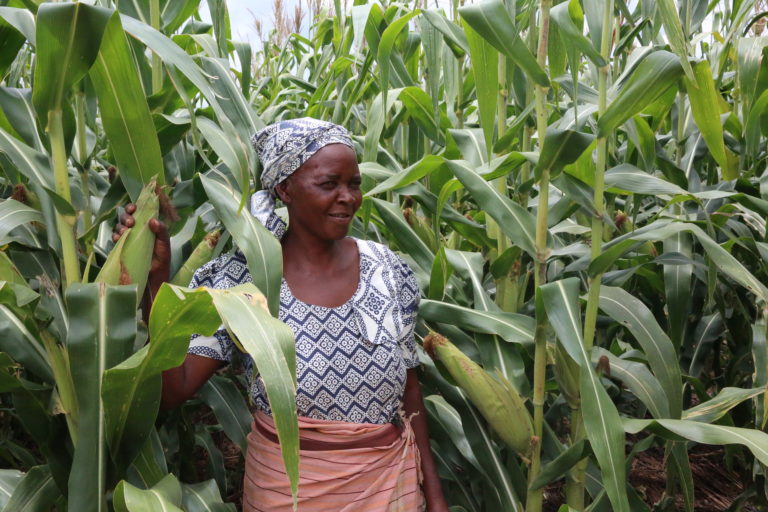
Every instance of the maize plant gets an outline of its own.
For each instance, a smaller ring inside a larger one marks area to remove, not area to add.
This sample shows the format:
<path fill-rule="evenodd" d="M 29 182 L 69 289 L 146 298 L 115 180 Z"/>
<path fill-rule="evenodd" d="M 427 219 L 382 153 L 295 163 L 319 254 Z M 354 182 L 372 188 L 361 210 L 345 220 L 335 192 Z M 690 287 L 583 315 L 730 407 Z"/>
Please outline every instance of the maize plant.
<path fill-rule="evenodd" d="M 455 511 L 540 511 L 546 506 L 582 511 L 704 510 L 691 451 L 714 444 L 743 484 L 741 495 L 729 496 L 731 510 L 768 507 L 768 346 L 766 342 L 768 174 L 768 42 L 764 1 L 495 0 L 310 2 L 308 23 L 282 21 L 255 46 L 233 40 L 225 0 L 207 1 L 210 22 L 201 21 L 199 0 L 77 3 L 0 0 L 0 360 L 2 488 L 0 510 L 233 510 L 239 471 L 222 460 L 219 431 L 243 450 L 250 420 L 240 374 L 217 375 L 180 411 L 158 415 L 160 371 L 181 363 L 189 336 L 226 325 L 284 395 L 272 403 L 288 438 L 295 433 L 290 354 L 279 351 L 290 336 L 276 320 L 281 248 L 242 208 L 249 194 L 258 188 L 259 165 L 247 140 L 254 131 L 276 120 L 307 115 L 343 124 L 355 134 L 365 197 L 350 234 L 386 243 L 407 258 L 423 289 L 417 332 L 424 345 L 421 373 L 435 451 L 449 502 Z M 224 292 L 182 289 L 197 266 L 231 249 L 243 251 L 254 279 L 254 288 Z M 152 247 L 146 223 L 159 210 L 172 235 L 173 284 L 163 287 L 151 312 L 138 312 Z M 633 482 L 632 461 L 657 452 L 667 475 L 663 499 L 651 499 Z M 110 240 L 114 221 L 126 202 L 141 202 L 138 226 L 115 246 Z M 296 464 L 297 444 L 283 444 L 286 465 Z M 193 448 L 204 450 L 206 472 L 196 467 Z M 217 421 L 202 424 L 206 404 Z M 262 362 L 271 350 L 280 367 Z M 254 324 L 275 335 L 260 337 Z"/>

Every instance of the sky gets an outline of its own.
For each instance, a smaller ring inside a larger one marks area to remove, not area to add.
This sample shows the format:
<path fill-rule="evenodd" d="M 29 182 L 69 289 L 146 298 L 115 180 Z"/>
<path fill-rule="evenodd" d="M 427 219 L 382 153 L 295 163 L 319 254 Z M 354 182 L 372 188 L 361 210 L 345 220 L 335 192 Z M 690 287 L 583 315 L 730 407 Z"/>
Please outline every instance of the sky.
<path fill-rule="evenodd" d="M 247 41 L 253 44 L 257 42 L 257 36 L 254 24 L 254 19 L 257 18 L 261 20 L 263 24 L 263 31 L 266 35 L 273 26 L 272 4 L 272 0 L 227 0 L 227 5 L 229 12 L 232 36 L 234 40 L 243 41 Z M 199 11 L 202 18 L 206 21 L 210 19 L 207 2 L 203 0 Z M 285 9 L 287 13 L 292 13 L 298 0 L 284 0 Z"/>
<path fill-rule="evenodd" d="M 272 10 L 273 4 L 272 0 L 227 0 L 233 39 L 253 44 L 258 42 L 254 22 L 255 17 L 262 21 L 264 35 L 273 27 L 273 19 Z M 210 20 L 207 2 L 203 0 L 199 11 L 203 20 Z M 299 0 L 284 0 L 285 12 L 292 14 L 295 6 Z M 442 6 L 450 6 L 450 0 L 427 0 L 430 8 L 438 4 Z M 306 12 L 306 0 L 304 3 Z"/>

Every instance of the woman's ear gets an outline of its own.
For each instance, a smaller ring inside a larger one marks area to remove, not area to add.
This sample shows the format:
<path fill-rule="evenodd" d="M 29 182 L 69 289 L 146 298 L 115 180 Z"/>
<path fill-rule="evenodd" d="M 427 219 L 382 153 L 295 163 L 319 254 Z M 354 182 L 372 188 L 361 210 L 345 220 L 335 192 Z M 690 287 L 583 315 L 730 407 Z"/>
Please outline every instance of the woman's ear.
<path fill-rule="evenodd" d="M 283 203 L 287 205 L 291 202 L 290 194 L 288 190 L 288 185 L 289 179 L 286 179 L 276 185 L 275 191 L 278 197 Z"/>

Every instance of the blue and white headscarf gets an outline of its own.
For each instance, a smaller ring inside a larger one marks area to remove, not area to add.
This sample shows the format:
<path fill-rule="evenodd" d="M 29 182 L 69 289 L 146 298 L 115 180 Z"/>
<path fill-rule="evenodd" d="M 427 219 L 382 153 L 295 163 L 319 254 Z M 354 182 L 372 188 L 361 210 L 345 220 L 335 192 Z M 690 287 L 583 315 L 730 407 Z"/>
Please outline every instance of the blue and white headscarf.
<path fill-rule="evenodd" d="M 279 239 L 284 235 L 286 228 L 285 222 L 275 213 L 276 186 L 292 174 L 321 148 L 331 144 L 343 144 L 354 149 L 350 135 L 346 129 L 330 122 L 309 118 L 300 118 L 277 122 L 262 129 L 253 136 L 252 142 L 262 164 L 261 182 L 263 189 L 251 197 L 250 207 L 251 213 Z"/>

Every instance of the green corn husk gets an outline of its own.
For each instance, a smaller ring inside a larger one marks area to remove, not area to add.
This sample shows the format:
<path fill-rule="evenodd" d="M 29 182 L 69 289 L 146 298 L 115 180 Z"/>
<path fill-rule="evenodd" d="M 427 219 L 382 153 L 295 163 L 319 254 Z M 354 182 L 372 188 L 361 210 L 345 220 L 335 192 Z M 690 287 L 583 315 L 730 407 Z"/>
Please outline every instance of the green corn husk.
<path fill-rule="evenodd" d="M 136 210 L 133 216 L 135 221 L 134 227 L 125 231 L 110 253 L 95 281 L 113 285 L 122 284 L 136 284 L 139 298 L 143 295 L 146 285 L 151 263 L 155 237 L 148 224 L 151 219 L 157 218 L 159 211 L 159 200 L 156 191 L 157 184 L 153 178 L 142 190 L 136 203 Z"/>
<path fill-rule="evenodd" d="M 577 364 L 559 344 L 554 350 L 554 357 L 555 363 L 553 366 L 555 377 L 563 395 L 570 408 L 574 410 L 580 408 L 580 392 L 579 369 Z"/>
<path fill-rule="evenodd" d="M 190 282 L 195 271 L 201 266 L 209 261 L 220 238 L 221 234 L 220 230 L 215 230 L 205 236 L 201 242 L 197 245 L 181 268 L 177 272 L 171 281 L 171 284 L 179 286 L 187 286 Z"/>
<path fill-rule="evenodd" d="M 531 448 L 531 439 L 534 433 L 530 414 L 525 406 L 524 400 L 509 382 L 500 375 L 498 380 L 492 376 L 444 337 L 436 333 L 430 333 L 424 340 L 424 348 L 432 358 L 441 362 L 459 386 L 467 395 L 500 438 L 523 457 L 527 456 Z"/>
<path fill-rule="evenodd" d="M 434 232 L 433 228 L 426 218 L 419 215 L 411 208 L 405 208 L 403 211 L 403 215 L 407 222 L 423 242 L 429 247 L 431 251 L 436 252 L 439 250 L 440 246 Z"/>

